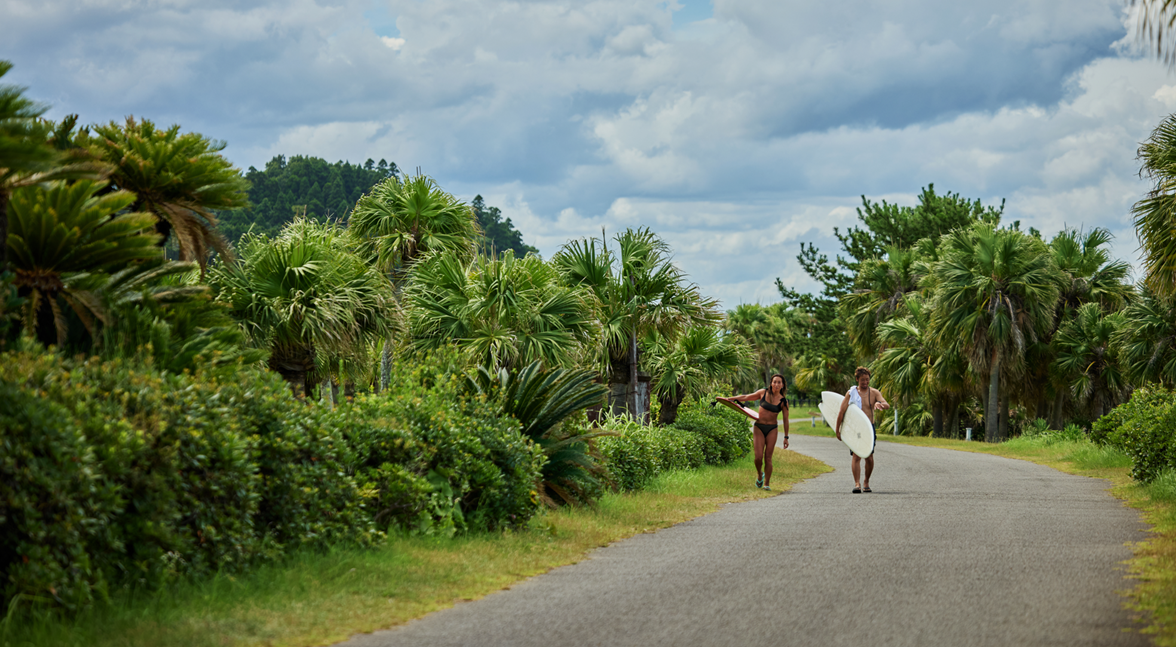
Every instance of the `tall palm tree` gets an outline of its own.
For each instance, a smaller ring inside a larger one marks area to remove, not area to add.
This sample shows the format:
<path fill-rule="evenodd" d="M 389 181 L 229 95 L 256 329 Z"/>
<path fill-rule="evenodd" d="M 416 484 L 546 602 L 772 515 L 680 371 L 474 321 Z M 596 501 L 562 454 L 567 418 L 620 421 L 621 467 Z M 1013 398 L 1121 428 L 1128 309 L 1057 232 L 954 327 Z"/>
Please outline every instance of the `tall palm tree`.
<path fill-rule="evenodd" d="M 752 352 L 749 343 L 733 335 L 723 335 L 718 328 L 711 326 L 692 326 L 673 341 L 655 331 L 649 331 L 643 339 L 643 346 L 648 354 L 653 390 L 660 403 L 659 422 L 665 426 L 675 421 L 679 406 L 686 396 L 698 397 L 703 395 L 712 383 L 750 366 Z"/>
<path fill-rule="evenodd" d="M 10 85 L 0 85 L 0 273 L 5 270 L 7 258 L 8 205 L 13 191 L 21 187 L 33 186 L 53 180 L 82 178 L 97 179 L 102 175 L 100 167 L 72 152 L 57 150 L 50 142 L 54 125 L 40 118 L 48 108 L 24 97 L 24 88 Z M 0 59 L 0 78 L 13 68 L 11 62 Z"/>
<path fill-rule="evenodd" d="M 394 307 L 386 279 L 350 249 L 348 237 L 334 225 L 317 223 L 301 218 L 289 223 L 275 239 L 248 234 L 243 238 L 238 261 L 213 267 L 208 280 L 256 345 L 270 350 L 269 366 L 284 377 L 296 395 L 307 394 L 332 362 L 365 353 L 372 343 L 386 336 Z"/>
<path fill-rule="evenodd" d="M 80 133 L 75 140 L 88 148 L 92 155 L 112 167 L 110 178 L 115 188 L 132 191 L 137 197 L 134 209 L 154 214 L 162 245 L 174 235 L 181 261 L 195 261 L 205 268 L 210 248 L 231 261 L 229 245 L 217 230 L 216 211 L 248 208 L 248 183 L 221 153 L 226 143 L 210 140 L 197 133 L 181 133 L 177 124 L 163 131 L 150 121 L 127 117 L 124 123 L 111 122 Z"/>
<path fill-rule="evenodd" d="M 417 264 L 405 293 L 405 304 L 412 347 L 430 349 L 456 343 L 473 362 L 495 369 L 513 369 L 536 361 L 548 367 L 569 366 L 591 353 L 593 339 L 597 333 L 596 313 L 585 289 L 563 284 L 556 269 L 535 256 L 517 259 L 510 249 L 497 258 L 479 257 L 467 265 L 452 251 L 434 254 Z"/>
<path fill-rule="evenodd" d="M 95 320 L 107 324 L 110 314 L 95 292 L 104 285 L 106 273 L 143 261 L 158 259 L 163 254 L 157 245 L 159 237 L 153 230 L 154 219 L 150 214 L 125 211 L 137 198 L 126 190 L 102 194 L 107 183 L 90 180 L 71 182 L 59 181 L 17 189 L 10 200 L 10 228 L 7 244 L 16 276 L 15 285 L 26 298 L 25 329 L 34 332 L 46 343 L 64 345 L 67 335 L 67 320 L 59 300 L 68 305 L 83 323 L 91 337 L 95 338 Z"/>
<path fill-rule="evenodd" d="M 716 301 L 701 295 L 697 285 L 688 282 L 685 274 L 672 263 L 670 247 L 648 228 L 630 229 L 615 236 L 616 254 L 612 252 L 603 240 L 593 238 L 570 241 L 551 259 L 569 285 L 582 286 L 590 290 L 599 304 L 603 339 L 601 363 L 608 373 L 611 388 L 610 405 L 616 410 L 623 405 L 635 414 L 644 413 L 638 411 L 638 339 L 651 330 L 673 340 L 691 325 L 716 325 L 719 321 Z"/>
<path fill-rule="evenodd" d="M 410 270 L 425 254 L 451 252 L 462 262 L 474 257 L 480 234 L 473 209 L 441 189 L 433 179 L 418 172 L 416 176 L 403 179 L 393 176 L 381 182 L 360 198 L 350 216 L 349 233 L 357 243 L 360 254 L 391 279 L 397 295 L 403 286 Z M 380 390 L 388 389 L 392 358 L 390 340 L 385 340 L 382 351 Z"/>
<path fill-rule="evenodd" d="M 1052 322 L 1052 315 L 1059 291 L 1059 275 L 1041 241 L 1014 230 L 999 230 L 985 223 L 966 230 L 958 230 L 944 237 L 941 243 L 944 255 L 934 266 L 936 293 L 932 322 L 933 334 L 946 346 L 958 338 L 975 371 L 988 374 L 985 420 L 987 441 L 994 442 L 999 439 L 998 414 L 1002 403 L 1000 387 L 1002 372 L 1010 374 L 1020 367 L 1027 344 L 1044 334 Z"/>
<path fill-rule="evenodd" d="M 1121 312 L 1106 314 L 1097 303 L 1087 303 L 1079 308 L 1072 319 L 1059 331 L 1056 342 L 1058 348 L 1057 367 L 1081 405 L 1085 406 L 1096 420 L 1124 398 L 1128 389 L 1128 382 L 1119 362 L 1119 347 L 1113 342 L 1127 321 Z"/>

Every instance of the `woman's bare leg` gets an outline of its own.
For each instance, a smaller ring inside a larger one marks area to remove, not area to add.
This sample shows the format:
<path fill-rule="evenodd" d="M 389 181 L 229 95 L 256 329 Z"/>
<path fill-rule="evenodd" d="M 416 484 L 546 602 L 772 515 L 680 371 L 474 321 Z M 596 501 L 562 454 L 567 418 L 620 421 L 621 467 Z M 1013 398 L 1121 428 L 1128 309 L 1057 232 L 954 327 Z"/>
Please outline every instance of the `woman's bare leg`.
<path fill-rule="evenodd" d="M 754 460 L 757 473 L 757 480 L 761 480 L 763 476 L 763 467 L 764 439 L 762 433 L 753 424 L 752 428 L 754 455 Z"/>
<path fill-rule="evenodd" d="M 778 428 L 769 433 L 769 435 L 763 441 L 765 448 L 763 453 L 764 469 L 764 486 L 767 487 L 769 485 L 773 471 L 772 458 L 778 435 Z"/>

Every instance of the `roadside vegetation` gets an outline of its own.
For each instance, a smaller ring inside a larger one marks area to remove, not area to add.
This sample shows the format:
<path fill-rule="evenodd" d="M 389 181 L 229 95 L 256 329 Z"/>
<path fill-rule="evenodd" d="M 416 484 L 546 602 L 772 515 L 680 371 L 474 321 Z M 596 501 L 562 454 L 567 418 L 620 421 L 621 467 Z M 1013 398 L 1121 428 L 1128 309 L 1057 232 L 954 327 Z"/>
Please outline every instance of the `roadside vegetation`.
<path fill-rule="evenodd" d="M 865 364 L 898 411 L 897 431 L 916 442 L 946 442 L 973 426 L 988 452 L 1020 452 L 1080 469 L 1124 470 L 1159 521 L 1155 546 L 1167 546 L 1176 456 L 1170 389 L 1176 386 L 1176 256 L 1171 249 L 1176 175 L 1167 163 L 1176 147 L 1176 115 L 1165 120 L 1140 150 L 1141 172 L 1155 184 L 1134 210 L 1148 265 L 1140 284 L 1108 253 L 1108 231 L 1066 229 L 1051 237 L 1002 222 L 1003 209 L 927 187 L 913 208 L 863 200 L 859 226 L 836 234 L 842 248 L 834 262 L 804 243 L 798 261 L 823 290 L 805 295 L 777 280 L 781 303 L 740 305 L 726 314 L 674 263 L 672 248 L 655 232 L 641 226 L 567 242 L 545 260 L 480 196 L 467 204 L 421 171 L 407 176 L 393 163 L 353 165 L 292 156 L 243 173 L 223 156 L 224 142 L 141 118 L 83 126 L 76 115 L 55 122 L 20 88 L 0 84 L 0 522 L 0 643 L 118 643 L 119 633 L 212 644 L 234 635 L 245 642 L 308 644 L 387 624 L 576 559 L 593 546 L 703 513 L 723 501 L 749 497 L 747 420 L 726 408 L 705 406 L 717 394 L 753 391 L 778 372 L 786 376 L 795 419 L 811 417 L 820 391 L 847 389 L 855 365 Z M 1171 549 L 1157 548 L 1138 598 L 1166 634 L 1173 606 Z M 354 583 L 379 576 L 418 584 L 360 600 Z M 313 587 L 322 614 L 356 610 L 317 633 L 305 611 Z M 483 551 L 499 570 L 463 575 L 462 554 Z M 785 453 L 797 479 L 820 468 Z M 412 564 L 437 562 L 431 580 Z M 879 433 L 895 432 L 894 417 L 883 416 Z"/>

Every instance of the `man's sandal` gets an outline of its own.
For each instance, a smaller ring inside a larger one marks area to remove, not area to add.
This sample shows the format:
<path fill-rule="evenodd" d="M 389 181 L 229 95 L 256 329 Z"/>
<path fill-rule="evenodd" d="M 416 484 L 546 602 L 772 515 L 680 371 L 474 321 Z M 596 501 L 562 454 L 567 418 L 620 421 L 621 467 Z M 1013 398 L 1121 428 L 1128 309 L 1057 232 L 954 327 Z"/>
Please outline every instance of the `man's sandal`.
<path fill-rule="evenodd" d="M 855 486 L 852 491 L 853 494 L 857 494 L 862 493 L 862 489 L 859 487 Z"/>
<path fill-rule="evenodd" d="M 867 493 L 871 493 L 872 491 L 870 487 L 866 486 L 867 487 L 862 488 L 862 492 Z"/>

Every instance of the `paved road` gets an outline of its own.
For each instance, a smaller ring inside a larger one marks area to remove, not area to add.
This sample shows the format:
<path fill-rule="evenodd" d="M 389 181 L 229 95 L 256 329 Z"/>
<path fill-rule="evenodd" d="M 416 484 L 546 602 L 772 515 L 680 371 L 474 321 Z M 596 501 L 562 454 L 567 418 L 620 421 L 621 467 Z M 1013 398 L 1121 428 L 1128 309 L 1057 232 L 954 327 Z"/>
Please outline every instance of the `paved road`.
<path fill-rule="evenodd" d="M 837 471 L 800 484 L 782 496 L 740 504 L 650 535 L 641 535 L 600 550 L 579 564 L 563 567 L 477 601 L 444 610 L 395 629 L 352 638 L 347 647 L 526 645 L 549 647 L 589 645 L 885 646 L 929 645 L 1146 645 L 1140 634 L 1123 631 L 1132 624 L 1116 591 L 1131 587 L 1119 563 L 1131 555 L 1125 544 L 1145 537 L 1138 515 L 1108 495 L 1103 481 L 1067 475 L 1029 463 L 977 454 L 879 443 L 873 494 L 852 495 L 847 450 L 834 439 L 796 436 L 792 448 L 831 464 Z"/>

